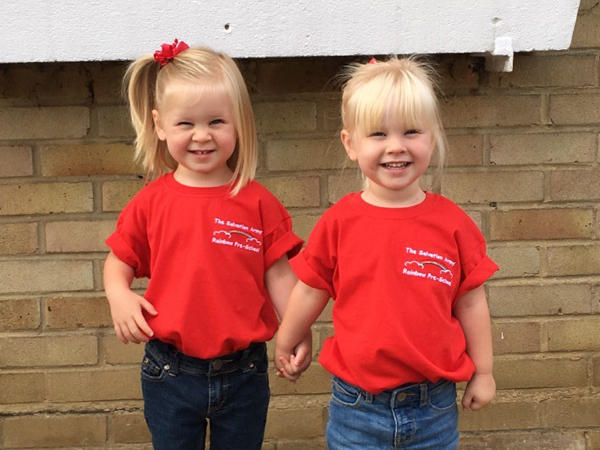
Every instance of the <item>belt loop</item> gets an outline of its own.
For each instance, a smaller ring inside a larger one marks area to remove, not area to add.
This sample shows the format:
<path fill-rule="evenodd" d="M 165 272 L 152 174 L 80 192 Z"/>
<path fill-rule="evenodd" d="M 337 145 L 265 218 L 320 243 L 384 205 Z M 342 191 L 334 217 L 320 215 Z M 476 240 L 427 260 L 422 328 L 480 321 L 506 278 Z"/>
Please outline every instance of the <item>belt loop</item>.
<path fill-rule="evenodd" d="M 179 351 L 175 350 L 169 353 L 169 367 L 168 374 L 171 376 L 176 377 L 179 372 L 179 367 L 180 355 Z"/>
<path fill-rule="evenodd" d="M 244 363 L 251 359 L 251 352 L 252 354 L 254 344 L 252 342 L 249 347 L 248 347 L 244 350 L 240 359 L 240 363 Z"/>
<path fill-rule="evenodd" d="M 364 397 L 368 404 L 369 403 L 373 403 L 374 396 L 371 393 L 361 389 L 360 392 Z"/>
<path fill-rule="evenodd" d="M 425 406 L 428 402 L 428 384 L 429 383 L 425 382 L 420 384 L 420 405 L 421 407 Z"/>

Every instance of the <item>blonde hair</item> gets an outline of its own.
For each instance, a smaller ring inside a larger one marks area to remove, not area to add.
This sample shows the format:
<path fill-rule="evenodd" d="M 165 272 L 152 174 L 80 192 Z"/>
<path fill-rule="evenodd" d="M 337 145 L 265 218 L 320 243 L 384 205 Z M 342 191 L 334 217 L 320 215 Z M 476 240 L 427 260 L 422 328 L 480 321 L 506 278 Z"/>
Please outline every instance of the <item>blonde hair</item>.
<path fill-rule="evenodd" d="M 258 148 L 254 116 L 247 88 L 242 76 L 236 64 L 229 56 L 214 51 L 208 48 L 199 47 L 184 50 L 162 67 L 154 59 L 153 55 L 147 55 L 131 63 L 126 72 L 123 83 L 123 89 L 129 104 L 131 118 L 136 134 L 135 147 L 135 159 L 145 168 L 147 179 L 154 178 L 176 169 L 177 164 L 168 151 L 166 143 L 158 139 L 152 115 L 152 111 L 162 105 L 169 82 L 175 80 L 196 84 L 203 89 L 223 90 L 230 98 L 237 137 L 236 147 L 233 154 L 226 163 L 233 172 L 232 181 L 237 180 L 231 191 L 234 196 L 255 176 L 258 154 Z"/>
<path fill-rule="evenodd" d="M 341 109 L 343 128 L 349 133 L 363 136 L 380 129 L 385 120 L 397 122 L 408 128 L 422 129 L 426 128 L 431 130 L 435 141 L 435 153 L 437 157 L 437 169 L 435 173 L 436 181 L 440 178 L 448 145 L 442 124 L 436 92 L 437 86 L 435 82 L 436 75 L 430 64 L 414 56 L 400 59 L 392 55 L 388 60 L 362 64 L 358 63 L 349 65 L 342 75 L 343 87 L 342 105 Z"/>

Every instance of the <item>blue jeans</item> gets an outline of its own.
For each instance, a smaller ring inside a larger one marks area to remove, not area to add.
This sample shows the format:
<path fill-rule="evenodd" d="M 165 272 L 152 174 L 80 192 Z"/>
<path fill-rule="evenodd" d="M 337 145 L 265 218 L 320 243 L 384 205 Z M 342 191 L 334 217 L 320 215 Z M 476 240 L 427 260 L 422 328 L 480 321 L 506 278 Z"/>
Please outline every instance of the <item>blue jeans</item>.
<path fill-rule="evenodd" d="M 238 449 L 259 450 L 262 445 L 270 394 L 268 379 L 268 363 L 265 343 L 252 344 L 248 349 L 209 360 L 204 360 L 186 356 L 171 345 L 157 340 L 147 343 L 141 371 L 145 418 L 152 435 L 154 450 L 196 450 L 205 448 L 207 420 L 210 424 L 210 450 L 223 450 Z"/>
<path fill-rule="evenodd" d="M 378 449 L 437 450 L 455 450 L 458 446 L 458 411 L 456 403 L 456 388 L 454 383 L 444 380 L 433 383 L 428 382 L 404 385 L 396 389 L 385 391 L 377 395 L 371 394 L 336 377 L 333 377 L 327 434 L 328 450 L 349 450 L 353 449 L 370 450 Z"/>

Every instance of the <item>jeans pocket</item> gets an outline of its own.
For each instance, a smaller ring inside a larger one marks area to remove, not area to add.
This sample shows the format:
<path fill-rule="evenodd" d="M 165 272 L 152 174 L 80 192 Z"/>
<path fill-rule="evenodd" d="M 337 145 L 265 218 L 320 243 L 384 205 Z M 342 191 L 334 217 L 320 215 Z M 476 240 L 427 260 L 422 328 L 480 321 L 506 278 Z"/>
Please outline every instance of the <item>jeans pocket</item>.
<path fill-rule="evenodd" d="M 161 364 L 148 352 L 146 352 L 143 359 L 141 367 L 141 372 L 142 378 L 146 380 L 155 382 L 159 381 L 163 381 L 166 373 Z"/>
<path fill-rule="evenodd" d="M 243 369 L 243 373 L 252 373 L 258 376 L 268 376 L 268 367 L 269 363 L 266 354 L 263 354 L 262 356 L 252 360 L 248 361 L 247 365 Z"/>
<path fill-rule="evenodd" d="M 456 387 L 455 383 L 447 381 L 440 385 L 434 390 L 429 392 L 428 399 L 429 406 L 435 411 L 442 413 L 447 412 L 457 407 L 456 404 Z"/>
<path fill-rule="evenodd" d="M 350 384 L 342 380 L 337 377 L 332 377 L 332 400 L 341 405 L 351 407 L 355 407 L 359 405 L 361 400 L 361 392 L 356 388 Z"/>

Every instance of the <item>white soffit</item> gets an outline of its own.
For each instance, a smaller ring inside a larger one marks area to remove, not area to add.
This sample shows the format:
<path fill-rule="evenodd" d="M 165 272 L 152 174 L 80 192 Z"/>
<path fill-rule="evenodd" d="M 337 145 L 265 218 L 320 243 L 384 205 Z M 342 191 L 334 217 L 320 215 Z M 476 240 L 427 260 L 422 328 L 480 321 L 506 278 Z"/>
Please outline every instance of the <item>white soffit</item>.
<path fill-rule="evenodd" d="M 580 0 L 331 0 L 327 1 L 309 0 L 199 0 L 179 1 L 157 0 L 2 0 L 2 21 L 0 29 L 0 63 L 107 60 L 129 60 L 158 49 L 161 43 L 178 38 L 192 45 L 206 45 L 238 58 L 251 57 L 326 56 L 426 53 L 488 53 L 510 58 L 513 52 L 522 52 L 567 49 L 570 45 Z"/>

